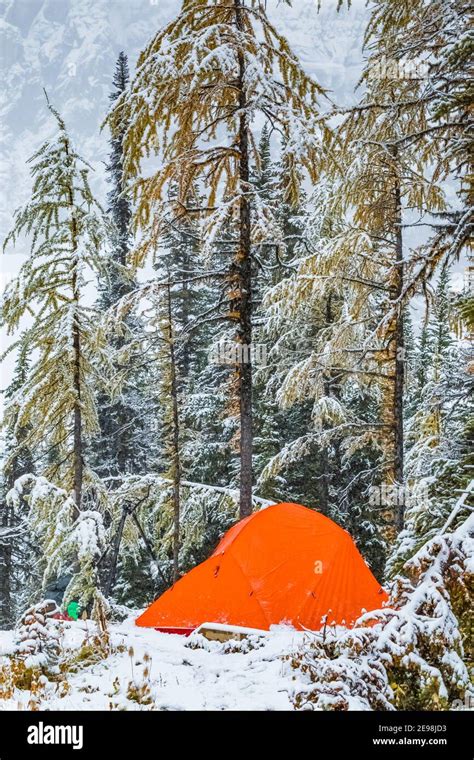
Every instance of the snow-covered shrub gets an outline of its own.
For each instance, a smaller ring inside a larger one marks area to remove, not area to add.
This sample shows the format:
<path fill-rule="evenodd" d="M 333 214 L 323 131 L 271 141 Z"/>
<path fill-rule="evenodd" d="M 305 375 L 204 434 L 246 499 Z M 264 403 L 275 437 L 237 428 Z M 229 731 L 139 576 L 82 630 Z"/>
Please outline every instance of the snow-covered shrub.
<path fill-rule="evenodd" d="M 473 622 L 474 516 L 470 515 L 453 533 L 441 534 L 429 540 L 403 568 L 403 575 L 397 576 L 391 594 L 389 605 L 381 610 L 363 615 L 354 629 L 340 633 L 328 645 L 317 636 L 292 657 L 292 665 L 308 677 L 308 688 L 297 693 L 293 699 L 298 708 L 313 707 L 317 709 L 399 709 L 433 710 L 448 709 L 469 694 L 470 682 L 465 650 Z"/>
<path fill-rule="evenodd" d="M 78 513 L 71 495 L 44 478 L 28 474 L 16 480 L 14 486 L 7 495 L 8 502 L 16 507 L 20 502 L 28 506 L 26 519 L 33 538 L 42 551 L 44 559 L 42 566 L 43 572 L 43 589 L 51 579 L 64 575 L 72 575 L 71 580 L 64 594 L 64 600 L 78 599 L 82 606 L 87 605 L 91 600 L 97 587 L 97 561 L 103 552 L 107 538 L 102 515 L 98 509 L 83 509 Z"/>
<path fill-rule="evenodd" d="M 27 609 L 19 624 L 18 635 L 17 653 L 20 658 L 24 659 L 26 667 L 31 669 L 40 668 L 44 670 L 53 672 L 57 670 L 57 665 L 61 649 L 59 628 L 58 623 L 53 616 L 60 612 L 54 600 L 45 600 Z"/>
<path fill-rule="evenodd" d="M 299 651 L 289 657 L 292 667 L 306 677 L 307 687 L 298 691 L 294 696 L 293 701 L 297 709 L 333 710 L 339 711 L 356 710 L 387 710 L 394 709 L 390 701 L 391 692 L 386 671 L 377 654 L 370 645 L 370 628 L 344 632 L 329 639 L 309 634 L 309 638 Z"/>
<path fill-rule="evenodd" d="M 29 698 L 26 705 L 28 710 L 39 710 L 52 681 L 57 695 L 64 697 L 68 690 L 67 680 L 61 675 L 59 664 L 62 652 L 61 639 L 61 623 L 53 617 L 59 610 L 54 601 L 47 599 L 28 608 L 18 624 L 16 642 L 0 668 L 0 700 L 24 699 L 18 695 L 29 691 Z"/>
<path fill-rule="evenodd" d="M 463 699 L 469 684 L 466 647 L 472 634 L 474 592 L 473 579 L 474 561 L 474 516 L 470 515 L 453 533 L 438 535 L 427 542 L 403 567 L 404 575 L 397 577 L 391 594 L 393 610 L 385 610 L 381 620 L 382 630 L 376 644 L 384 659 L 393 684 L 394 704 L 401 709 L 443 709 L 449 707 L 454 700 Z"/>
<path fill-rule="evenodd" d="M 200 633 L 193 632 L 185 643 L 185 647 L 192 649 L 202 649 L 210 653 L 225 654 L 238 653 L 245 654 L 264 646 L 267 640 L 265 636 L 258 635 L 250 635 L 240 640 L 236 638 L 225 641 L 210 640 Z"/>

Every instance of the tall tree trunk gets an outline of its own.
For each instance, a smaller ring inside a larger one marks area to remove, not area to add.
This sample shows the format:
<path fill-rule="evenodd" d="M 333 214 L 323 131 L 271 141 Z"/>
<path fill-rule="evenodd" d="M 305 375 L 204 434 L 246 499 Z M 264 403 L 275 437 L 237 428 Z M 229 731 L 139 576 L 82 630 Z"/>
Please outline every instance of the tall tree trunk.
<path fill-rule="evenodd" d="M 327 446 L 323 446 L 321 450 L 321 463 L 322 469 L 320 499 L 320 511 L 325 515 L 329 515 L 330 489 L 331 481 L 334 475 L 331 471 Z M 325 324 L 326 328 L 332 325 L 334 321 L 332 306 L 332 293 L 330 290 L 325 302 Z M 334 396 L 334 380 L 331 372 L 325 375 L 323 382 L 324 392 L 326 397 Z"/>
<path fill-rule="evenodd" d="M 238 376 L 240 419 L 240 518 L 244 517 L 252 513 L 252 449 L 253 445 L 252 422 L 252 296 L 251 241 L 250 203 L 248 198 L 249 184 L 249 145 L 246 106 L 246 96 L 244 87 L 245 63 L 243 55 L 239 53 L 239 129 L 238 140 L 240 156 L 239 172 L 240 188 L 239 248 L 236 261 L 237 269 L 239 299 L 237 335 L 241 353 L 238 359 Z M 236 15 L 236 25 L 239 31 L 244 31 L 242 15 L 243 0 L 234 0 Z"/>
<path fill-rule="evenodd" d="M 75 270 L 73 277 L 73 297 L 76 310 L 73 331 L 73 344 L 74 358 L 73 381 L 75 394 L 74 415 L 74 431 L 73 435 L 74 455 L 74 485 L 75 503 L 78 510 L 81 510 L 82 496 L 83 471 L 82 428 L 81 389 L 81 355 L 80 326 L 78 320 L 78 305 L 79 299 L 77 287 L 77 274 Z"/>
<path fill-rule="evenodd" d="M 79 290 L 77 266 L 77 261 L 73 267 L 71 283 L 74 308 L 73 341 L 73 386 L 75 394 L 73 432 L 73 478 L 74 500 L 78 512 L 80 511 L 82 501 L 83 467 L 82 424 L 81 383 L 81 345 L 79 315 Z M 77 221 L 75 214 L 74 187 L 68 186 L 68 199 L 71 216 L 71 240 L 73 257 L 77 252 L 77 240 L 78 236 Z M 69 155 L 69 147 L 66 143 L 66 154 Z"/>
<path fill-rule="evenodd" d="M 169 281 L 166 288 L 167 301 L 168 336 L 169 354 L 170 390 L 172 409 L 172 427 L 171 442 L 172 476 L 173 522 L 173 583 L 179 579 L 180 521 L 180 497 L 181 467 L 179 443 L 180 439 L 179 409 L 175 341 L 173 327 L 171 303 L 171 287 Z"/>
<path fill-rule="evenodd" d="M 399 174 L 399 158 L 397 148 L 393 146 L 390 151 L 392 164 L 391 168 L 393 214 L 393 230 L 394 244 L 392 274 L 390 282 L 391 304 L 395 312 L 387 331 L 387 353 L 388 365 L 387 394 L 384 406 L 385 410 L 384 418 L 390 437 L 390 464 L 389 477 L 392 482 L 386 484 L 394 487 L 394 494 L 387 493 L 382 496 L 382 502 L 386 508 L 383 515 L 387 526 L 385 533 L 388 541 L 393 541 L 397 532 L 402 530 L 404 522 L 405 501 L 404 480 L 404 435 L 403 424 L 404 402 L 405 366 L 404 327 L 403 310 L 400 300 L 404 286 L 404 275 L 401 188 Z"/>
<path fill-rule="evenodd" d="M 405 510 L 403 424 L 405 375 L 404 312 L 400 299 L 403 292 L 404 282 L 401 188 L 399 176 L 398 154 L 396 148 L 391 148 L 391 171 L 393 214 L 393 246 L 392 273 L 389 284 L 390 292 L 389 308 L 393 308 L 393 315 L 386 332 L 385 359 L 387 367 L 382 414 L 382 420 L 386 427 L 388 436 L 387 446 L 389 461 L 387 472 L 389 481 L 385 485 L 394 488 L 394 493 L 384 491 L 381 497 L 381 505 L 385 507 L 381 515 L 385 523 L 384 535 L 387 541 L 392 542 L 403 527 Z"/>
<path fill-rule="evenodd" d="M 395 365 L 393 398 L 394 410 L 394 480 L 398 487 L 397 509 L 395 517 L 395 525 L 398 533 L 402 530 L 404 523 L 405 501 L 404 478 L 404 432 L 403 425 L 404 403 L 405 368 L 404 325 L 403 310 L 399 301 L 397 309 L 394 331 Z M 397 300 L 402 296 L 404 279 L 401 194 L 400 183 L 397 177 L 394 191 L 395 197 L 395 211 L 396 229 L 395 248 L 396 270 L 394 293 Z"/>
<path fill-rule="evenodd" d="M 12 541 L 11 536 L 0 540 L 0 628 L 5 628 L 10 626 L 13 622 L 11 585 L 12 563 Z M 0 523 L 1 528 L 12 528 L 11 513 L 11 508 L 4 502 L 0 514 L 1 516 Z"/>
<path fill-rule="evenodd" d="M 111 593 L 115 583 L 117 565 L 121 542 L 124 528 L 127 516 L 127 511 L 125 507 L 122 507 L 122 512 L 117 531 L 115 536 L 113 550 L 110 567 L 105 587 L 105 595 L 109 596 Z"/>

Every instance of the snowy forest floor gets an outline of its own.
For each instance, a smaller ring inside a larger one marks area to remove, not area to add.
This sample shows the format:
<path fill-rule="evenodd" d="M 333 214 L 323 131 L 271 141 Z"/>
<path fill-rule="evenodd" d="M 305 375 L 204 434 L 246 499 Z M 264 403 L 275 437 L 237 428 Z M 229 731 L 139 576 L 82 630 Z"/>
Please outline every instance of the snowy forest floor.
<path fill-rule="evenodd" d="M 94 663 L 80 652 L 87 652 L 87 641 L 94 636 L 96 627 L 93 621 L 61 622 L 63 659 L 73 663 L 63 675 L 64 681 L 47 681 L 36 697 L 36 709 L 49 710 L 279 710 L 293 710 L 292 696 L 301 678 L 292 668 L 288 656 L 306 635 L 284 627 L 275 628 L 257 648 L 246 651 L 247 643 L 230 642 L 243 650 L 227 652 L 228 646 L 215 642 L 204 642 L 205 648 L 190 648 L 191 639 L 178 635 L 160 633 L 152 629 L 135 627 L 135 614 L 123 622 L 110 625 L 110 655 Z M 32 709 L 30 689 L 16 689 L 10 698 L 0 700 L 0 710 Z M 0 631 L 0 667 L 8 662 L 8 655 L 14 651 L 14 631 Z"/>

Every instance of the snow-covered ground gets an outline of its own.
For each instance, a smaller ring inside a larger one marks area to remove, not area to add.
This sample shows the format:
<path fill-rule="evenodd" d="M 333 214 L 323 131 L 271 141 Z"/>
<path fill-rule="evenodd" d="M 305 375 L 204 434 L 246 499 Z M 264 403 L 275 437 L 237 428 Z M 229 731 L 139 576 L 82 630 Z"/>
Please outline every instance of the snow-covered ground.
<path fill-rule="evenodd" d="M 134 617 L 110 627 L 112 649 L 116 651 L 94 665 L 84 661 L 77 673 L 68 673 L 66 677 L 68 688 L 53 682 L 46 684 L 39 708 L 46 710 L 128 710 L 141 709 L 176 710 L 292 710 L 291 697 L 298 685 L 298 677 L 286 657 L 303 640 L 304 634 L 283 627 L 274 629 L 265 639 L 263 645 L 246 652 L 226 652 L 226 646 L 215 642 L 205 642 L 206 648 L 189 648 L 190 639 L 179 635 L 166 634 L 150 629 L 135 627 Z M 84 641 L 96 632 L 95 624 L 90 621 L 58 622 L 63 630 L 63 649 L 79 652 Z M 0 700 L 0 710 L 28 709 L 30 692 L 17 690 L 13 698 Z M 14 649 L 14 634 L 10 631 L 0 632 L 0 665 L 7 663 L 7 654 Z M 145 684 L 150 689 L 150 704 L 141 704 L 130 696 L 130 685 L 140 688 Z M 145 668 L 150 669 L 150 676 L 144 677 Z"/>

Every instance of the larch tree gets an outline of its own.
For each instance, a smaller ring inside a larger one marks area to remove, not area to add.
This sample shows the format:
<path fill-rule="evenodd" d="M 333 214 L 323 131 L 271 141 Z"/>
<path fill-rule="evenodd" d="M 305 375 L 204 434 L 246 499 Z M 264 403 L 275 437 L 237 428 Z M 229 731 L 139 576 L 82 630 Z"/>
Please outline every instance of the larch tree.
<path fill-rule="evenodd" d="M 253 220 L 251 214 L 254 191 L 251 181 L 251 167 L 258 159 L 254 130 L 255 116 L 261 113 L 282 136 L 288 170 L 283 195 L 291 202 L 297 202 L 304 171 L 315 181 L 317 161 L 318 96 L 323 92 L 305 73 L 285 40 L 268 21 L 263 3 L 256 0 L 184 0 L 180 14 L 152 39 L 139 58 L 135 75 L 127 91 L 117 102 L 107 120 L 114 133 L 126 117 L 130 124 L 124 140 L 124 174 L 128 182 L 134 180 L 136 208 L 135 225 L 142 230 L 143 242 L 137 249 L 136 260 L 140 262 L 153 251 L 165 221 L 184 213 L 198 215 L 203 224 L 204 252 L 210 254 L 219 231 L 232 220 L 235 226 L 234 255 L 228 267 L 227 316 L 235 326 L 242 357 L 235 366 L 240 428 L 240 512 L 243 517 L 252 511 L 252 364 L 250 357 L 252 342 L 252 305 L 253 275 L 252 245 L 274 235 L 272 220 L 255 205 Z M 159 157 L 159 167 L 142 177 L 144 158 L 151 155 Z M 194 184 L 205 194 L 205 204 L 189 201 Z M 179 188 L 176 198 L 170 198 L 170 186 Z"/>
<path fill-rule="evenodd" d="M 355 296 L 352 317 L 367 319 L 369 314 L 358 308 L 365 302 L 375 317 L 373 336 L 364 339 L 355 365 L 368 364 L 368 369 L 379 373 L 378 379 L 381 390 L 381 423 L 379 440 L 386 457 L 385 479 L 398 487 L 393 518 L 396 531 L 403 528 L 405 501 L 404 442 L 405 376 L 405 339 L 404 316 L 407 303 L 415 291 L 414 269 L 417 257 L 407 250 L 403 234 L 415 215 L 423 217 L 444 208 L 444 200 L 437 184 L 439 173 L 427 176 L 427 140 L 415 146 L 403 142 L 403 137 L 426 126 L 426 114 L 423 106 L 405 111 L 402 104 L 410 99 L 416 101 L 423 89 L 423 80 L 417 71 L 405 77 L 404 72 L 385 70 L 378 62 L 386 60 L 393 41 L 392 35 L 378 35 L 370 25 L 366 38 L 369 55 L 362 79 L 367 89 L 359 104 L 349 115 L 341 129 L 344 152 L 356 158 L 345 182 L 346 208 L 354 207 L 352 230 L 348 236 L 349 246 L 354 252 L 355 271 L 345 274 Z M 345 256 L 349 249 L 343 245 L 341 251 Z"/>
<path fill-rule="evenodd" d="M 465 70 L 471 35 L 467 25 L 467 3 L 461 2 L 376 0 L 366 34 L 367 63 L 362 78 L 366 90 L 358 105 L 345 115 L 336 135 L 341 149 L 332 151 L 329 172 L 338 185 L 336 195 L 326 201 L 336 217 L 346 221 L 340 230 L 302 242 L 316 248 L 314 254 L 306 250 L 297 262 L 296 273 L 267 296 L 271 323 L 277 324 L 279 316 L 297 315 L 304 297 L 321 302 L 330 291 L 343 307 L 320 334 L 313 348 L 290 370 L 279 394 L 288 401 L 317 393 L 327 420 L 336 435 L 346 426 L 345 449 L 354 453 L 370 444 L 381 452 L 375 467 L 360 471 L 375 484 L 399 484 L 396 498 L 387 504 L 382 516 L 390 541 L 403 526 L 405 502 L 405 461 L 406 374 L 405 317 L 408 302 L 415 293 L 428 293 L 430 279 L 443 262 L 455 260 L 466 245 L 470 221 L 470 210 L 448 208 L 439 186 L 452 173 L 460 179 L 458 186 L 464 204 L 468 182 L 470 134 Z M 378 400 L 379 414 L 374 418 L 343 419 L 348 410 L 341 410 L 340 399 L 327 399 L 323 379 L 334 376 L 338 385 L 356 388 Z M 412 225 L 435 233 L 414 249 L 407 246 L 405 231 Z M 308 439 L 303 437 L 292 454 Z M 291 456 L 286 447 L 282 455 Z M 340 162 L 332 161 L 335 152 Z"/>
<path fill-rule="evenodd" d="M 359 373 L 365 368 L 381 372 L 382 422 L 380 441 L 386 453 L 388 481 L 400 485 L 395 520 L 397 532 L 403 528 L 405 499 L 404 440 L 406 357 L 404 316 L 410 299 L 417 293 L 427 295 L 430 280 L 441 265 L 451 264 L 467 246 L 472 215 L 465 206 L 466 180 L 470 165 L 469 154 L 472 144 L 465 75 L 468 48 L 472 38 L 467 19 L 467 4 L 463 2 L 395 2 L 391 0 L 378 0 L 372 7 L 365 42 L 368 57 L 362 79 L 367 91 L 341 127 L 343 155 L 353 158 L 345 177 L 346 212 L 352 213 L 352 231 L 348 231 L 348 245 L 339 249 L 343 256 L 335 265 L 353 292 L 359 293 L 360 304 L 375 305 L 376 329 L 359 345 L 363 350 L 354 366 Z M 456 177 L 463 208 L 450 208 L 440 186 L 448 176 Z M 405 233 L 412 226 L 428 232 L 428 239 L 413 247 L 406 244 Z M 349 260 L 360 263 L 353 272 L 343 272 L 342 261 Z M 363 315 L 357 306 L 350 319 Z"/>
<path fill-rule="evenodd" d="M 473 144 L 472 89 L 470 73 L 474 37 L 470 4 L 467 0 L 375 0 L 371 10 L 371 16 L 366 33 L 366 42 L 372 53 L 372 63 L 377 64 L 383 52 L 385 61 L 409 82 L 417 84 L 398 103 L 398 111 L 410 119 L 412 128 L 398 137 L 397 149 L 416 151 L 430 164 L 434 178 L 455 180 L 457 201 L 437 211 L 432 219 L 424 220 L 426 227 L 431 228 L 432 234 L 423 247 L 419 246 L 418 257 L 405 284 L 410 289 L 414 283 L 425 283 L 443 263 L 453 264 L 470 247 L 472 236 L 472 160 Z"/>
<path fill-rule="evenodd" d="M 93 356 L 97 348 L 94 341 L 94 311 L 83 303 L 83 292 L 90 272 L 100 269 L 103 246 L 107 236 L 107 222 L 89 187 L 88 174 L 90 167 L 75 151 L 63 120 L 57 111 L 48 103 L 49 109 L 56 121 L 58 130 L 54 137 L 46 141 L 30 160 L 33 185 L 31 200 L 22 208 L 16 211 L 14 228 L 5 241 L 5 249 L 24 234 L 29 238 L 29 254 L 17 277 L 8 284 L 2 301 L 2 320 L 9 332 L 15 331 L 25 313 L 31 315 L 33 321 L 28 330 L 28 349 L 32 357 L 32 363 L 21 386 L 10 400 L 6 413 L 7 424 L 14 419 L 14 433 L 19 438 L 23 429 L 22 445 L 36 452 L 56 452 L 51 464 L 43 473 L 65 487 L 73 489 L 76 514 L 81 510 L 85 466 L 84 457 L 84 437 L 97 431 L 97 413 L 92 384 L 94 372 Z"/>
<path fill-rule="evenodd" d="M 317 357 L 320 374 L 338 374 L 347 383 L 357 382 L 361 387 L 377 386 L 380 397 L 380 419 L 364 423 L 353 439 L 354 450 L 369 443 L 381 451 L 381 459 L 377 467 L 382 483 L 397 488 L 397 498 L 384 504 L 383 519 L 386 523 L 386 533 L 390 540 L 403 528 L 405 487 L 404 466 L 405 309 L 410 299 L 427 280 L 420 276 L 420 250 L 409 250 L 403 237 L 405 228 L 445 209 L 444 198 L 439 186 L 441 166 L 430 172 L 431 146 L 426 138 L 413 143 L 404 139 L 415 131 L 421 135 L 427 124 L 427 116 L 421 96 L 425 82 L 419 75 L 402 76 L 383 66 L 393 41 L 393 35 L 379 35 L 369 26 L 367 40 L 369 55 L 362 79 L 366 89 L 358 105 L 345 115 L 336 133 L 340 151 L 334 150 L 339 162 L 331 162 L 332 173 L 337 189 L 330 202 L 336 215 L 345 220 L 340 230 L 321 245 L 315 255 L 307 257 L 300 268 L 300 277 L 313 277 L 313 294 L 319 298 L 329 289 L 343 301 L 343 309 L 333 321 Z M 417 103 L 415 108 L 404 108 L 407 102 Z"/>

